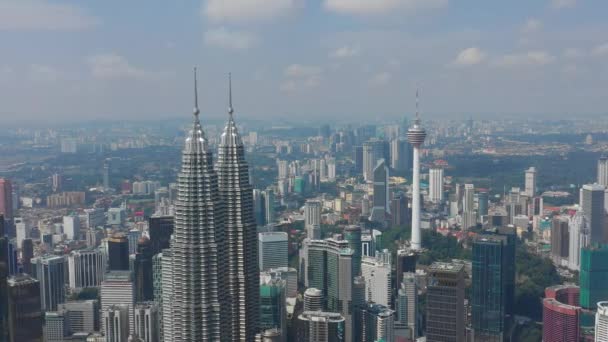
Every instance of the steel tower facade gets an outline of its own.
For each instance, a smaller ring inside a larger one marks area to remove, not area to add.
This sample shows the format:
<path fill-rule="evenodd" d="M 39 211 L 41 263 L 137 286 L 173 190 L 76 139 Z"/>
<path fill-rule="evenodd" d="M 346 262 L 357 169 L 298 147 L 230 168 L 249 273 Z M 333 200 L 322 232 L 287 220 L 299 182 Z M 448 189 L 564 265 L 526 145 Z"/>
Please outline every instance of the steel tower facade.
<path fill-rule="evenodd" d="M 225 246 L 227 252 L 226 283 L 229 301 L 230 340 L 235 341 L 253 341 L 258 330 L 259 322 L 259 270 L 257 245 L 258 241 L 256 224 L 253 209 L 253 190 L 249 180 L 249 168 L 244 156 L 244 147 L 233 117 L 234 110 L 232 106 L 231 83 L 229 78 L 229 105 L 228 110 L 229 118 L 220 139 L 216 169 L 218 176 L 219 196 L 225 207 Z"/>
<path fill-rule="evenodd" d="M 195 69 L 195 101 L 193 126 L 186 139 L 182 155 L 182 168 L 178 175 L 178 194 L 176 203 L 175 224 L 171 245 L 173 279 L 168 290 L 172 292 L 171 317 L 171 328 L 173 341 L 222 341 L 227 339 L 223 333 L 230 331 L 226 309 L 228 301 L 224 291 L 225 287 L 226 262 L 224 239 L 224 208 L 219 196 L 217 178 L 212 161 L 212 154 L 200 123 L 197 99 L 196 74 Z"/>

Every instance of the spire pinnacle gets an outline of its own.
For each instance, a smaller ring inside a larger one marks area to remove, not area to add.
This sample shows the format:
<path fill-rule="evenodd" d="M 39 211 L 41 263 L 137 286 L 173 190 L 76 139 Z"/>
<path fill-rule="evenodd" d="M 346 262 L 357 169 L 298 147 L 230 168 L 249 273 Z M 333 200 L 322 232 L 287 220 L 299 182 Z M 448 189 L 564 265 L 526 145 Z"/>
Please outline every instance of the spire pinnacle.
<path fill-rule="evenodd" d="M 232 103 L 232 92 L 231 77 L 231 73 L 228 73 L 229 89 L 229 101 L 228 112 L 230 116 L 232 116 L 234 112 L 233 106 Z"/>
<path fill-rule="evenodd" d="M 416 121 L 418 124 L 420 120 L 419 109 L 419 88 L 417 88 L 416 91 L 416 97 L 415 101 L 416 109 Z"/>
<path fill-rule="evenodd" d="M 194 106 L 193 113 L 197 119 L 200 112 L 198 105 L 198 98 L 197 79 L 197 69 L 198 68 L 194 67 Z"/>

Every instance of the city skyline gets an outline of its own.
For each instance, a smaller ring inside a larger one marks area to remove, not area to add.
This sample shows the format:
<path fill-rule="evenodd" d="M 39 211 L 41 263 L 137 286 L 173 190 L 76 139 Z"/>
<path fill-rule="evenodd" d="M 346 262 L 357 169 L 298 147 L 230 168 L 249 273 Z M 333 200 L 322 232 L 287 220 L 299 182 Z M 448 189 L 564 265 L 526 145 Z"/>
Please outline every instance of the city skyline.
<path fill-rule="evenodd" d="M 425 91 L 425 118 L 452 117 L 496 118 L 502 115 L 516 116 L 559 117 L 605 114 L 606 101 L 600 90 L 606 85 L 608 44 L 602 33 L 606 26 L 601 15 L 607 5 L 598 1 L 554 0 L 502 4 L 473 1 L 466 6 L 451 0 L 383 0 L 371 5 L 359 0 L 327 0 L 320 2 L 273 0 L 265 6 L 256 6 L 254 1 L 233 0 L 228 5 L 216 0 L 189 0 L 172 7 L 139 2 L 128 3 L 76 3 L 59 0 L 2 0 L 0 4 L 0 36 L 5 42 L 6 53 L 0 64 L 0 89 L 6 96 L 0 117 L 7 122 L 65 122 L 118 119 L 162 119 L 178 117 L 187 102 L 185 82 L 191 65 L 199 65 L 201 72 L 201 109 L 207 119 L 222 117 L 222 101 L 214 101 L 222 92 L 217 85 L 228 70 L 239 76 L 239 86 L 244 117 L 255 119 L 291 117 L 325 118 L 329 115 L 341 119 L 377 115 L 388 118 L 412 117 L 413 105 L 404 94 L 412 94 L 417 84 Z"/>

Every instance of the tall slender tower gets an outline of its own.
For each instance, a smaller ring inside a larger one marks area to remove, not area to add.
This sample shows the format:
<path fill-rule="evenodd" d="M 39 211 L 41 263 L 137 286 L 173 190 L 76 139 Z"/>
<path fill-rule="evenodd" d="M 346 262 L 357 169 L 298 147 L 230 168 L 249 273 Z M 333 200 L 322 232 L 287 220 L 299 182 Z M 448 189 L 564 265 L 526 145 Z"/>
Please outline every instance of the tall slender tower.
<path fill-rule="evenodd" d="M 216 174 L 213 168 L 212 154 L 200 123 L 197 95 L 196 68 L 194 78 L 195 99 L 193 128 L 187 136 L 182 154 L 182 168 L 178 175 L 178 194 L 176 202 L 175 225 L 171 243 L 172 281 L 168 283 L 166 291 L 172 294 L 171 303 L 169 307 L 171 322 L 164 322 L 170 325 L 167 330 L 172 331 L 172 341 L 223 341 L 222 332 L 231 331 L 223 311 L 227 303 L 224 290 L 225 261 L 224 232 L 224 209 L 219 197 Z"/>
<path fill-rule="evenodd" d="M 426 131 L 421 127 L 419 114 L 418 95 L 418 90 L 416 93 L 416 119 L 413 126 L 408 130 L 407 135 L 408 142 L 413 146 L 413 178 L 412 182 L 413 186 L 412 199 L 412 223 L 411 244 L 412 250 L 421 250 L 420 217 L 420 158 L 419 160 L 420 147 L 424 142 L 426 135 Z"/>
<path fill-rule="evenodd" d="M 230 331 L 232 341 L 253 341 L 258 330 L 259 320 L 259 272 L 257 243 L 258 239 L 253 207 L 253 191 L 249 181 L 248 165 L 244 156 L 244 147 L 233 117 L 231 79 L 229 74 L 229 93 L 228 120 L 220 139 L 216 169 L 218 176 L 219 196 L 225 207 L 225 248 L 227 252 L 227 281 L 226 285 L 229 301 L 229 321 L 231 325 Z"/>

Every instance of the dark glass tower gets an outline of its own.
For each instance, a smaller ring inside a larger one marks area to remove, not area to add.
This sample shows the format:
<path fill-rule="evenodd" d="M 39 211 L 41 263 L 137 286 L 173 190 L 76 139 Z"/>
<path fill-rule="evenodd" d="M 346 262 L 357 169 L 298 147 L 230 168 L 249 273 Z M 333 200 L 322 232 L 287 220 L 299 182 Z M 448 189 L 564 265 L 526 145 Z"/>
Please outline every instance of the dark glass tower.
<path fill-rule="evenodd" d="M 356 225 L 350 225 L 345 228 L 344 233 L 345 240 L 347 240 L 349 246 L 353 251 L 353 276 L 360 276 L 361 272 L 362 244 L 361 243 L 361 227 Z"/>
<path fill-rule="evenodd" d="M 123 234 L 116 234 L 108 239 L 108 255 L 109 261 L 108 266 L 108 270 L 129 270 L 129 245 L 127 237 Z"/>
<path fill-rule="evenodd" d="M 150 240 L 145 237 L 139 239 L 137 247 L 137 252 L 135 256 L 134 272 L 135 278 L 135 302 L 151 301 L 154 299 L 153 288 L 153 283 L 152 250 Z"/>
<path fill-rule="evenodd" d="M 195 76 L 195 95 L 194 120 L 191 130 L 187 136 L 182 154 L 182 166 L 177 178 L 178 187 L 173 236 L 171 243 L 171 280 L 163 281 L 163 296 L 168 295 L 172 300 L 162 315 L 172 317 L 171 322 L 164 322 L 164 334 L 171 332 L 171 341 L 223 341 L 227 339 L 222 334 L 231 332 L 229 324 L 229 316 L 223 316 L 228 305 L 225 294 L 226 259 L 224 241 L 224 209 L 219 197 L 217 182 L 217 176 L 212 163 L 212 153 L 200 123 L 196 91 L 196 73 Z M 257 266 L 257 258 L 253 258 L 253 262 Z"/>
<path fill-rule="evenodd" d="M 472 324 L 476 341 L 502 341 L 505 326 L 506 274 L 506 259 L 507 237 L 498 235 L 481 235 L 473 242 L 472 255 L 472 293 L 471 297 L 472 311 Z"/>
<path fill-rule="evenodd" d="M 8 308 L 9 342 L 21 342 L 25 341 L 32 342 L 43 342 L 43 333 L 42 326 L 43 314 L 41 306 L 40 287 L 40 282 L 28 275 L 21 274 L 8 279 Z"/>
<path fill-rule="evenodd" d="M 149 217 L 149 231 L 152 255 L 155 255 L 161 252 L 162 250 L 170 247 L 170 238 L 173 233 L 174 229 L 174 220 L 173 216 L 161 216 L 157 217 Z"/>
<path fill-rule="evenodd" d="M 227 281 L 226 286 L 228 291 L 231 340 L 236 341 L 253 341 L 258 330 L 259 320 L 259 274 L 256 225 L 253 210 L 253 190 L 249 181 L 249 168 L 244 156 L 244 147 L 233 117 L 231 86 L 229 84 L 229 106 L 228 110 L 229 118 L 221 137 L 218 149 L 218 160 L 216 166 L 220 199 L 225 206 L 225 243 L 227 254 Z"/>

